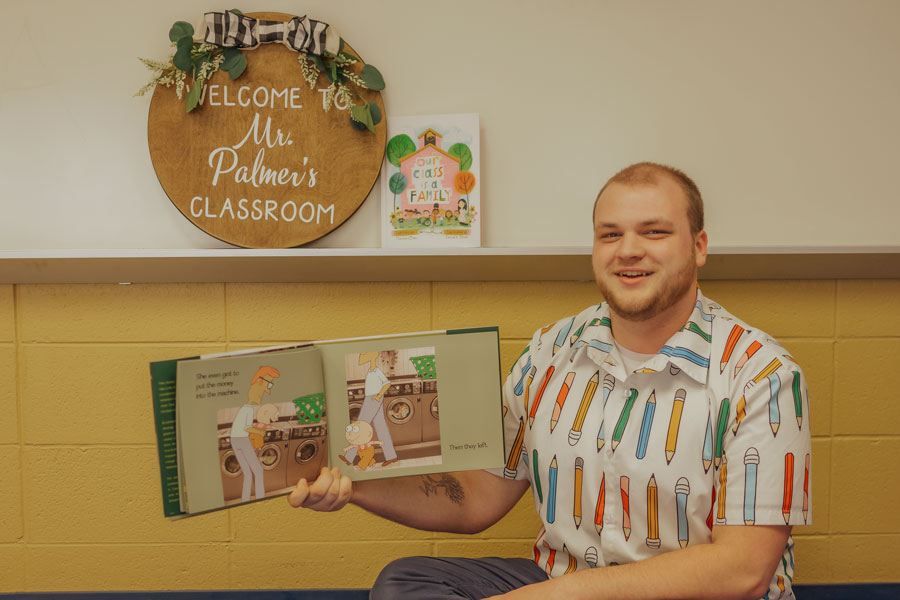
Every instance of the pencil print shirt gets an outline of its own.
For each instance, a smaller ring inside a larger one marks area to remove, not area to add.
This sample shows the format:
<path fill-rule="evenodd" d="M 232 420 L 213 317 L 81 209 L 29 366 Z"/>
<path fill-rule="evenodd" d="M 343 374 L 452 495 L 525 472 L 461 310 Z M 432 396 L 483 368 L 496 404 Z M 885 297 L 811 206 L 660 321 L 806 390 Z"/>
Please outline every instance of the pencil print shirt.
<path fill-rule="evenodd" d="M 536 509 L 544 523 L 533 548 L 535 562 L 552 577 L 578 569 L 628 563 L 695 544 L 710 543 L 712 525 L 802 525 L 810 523 L 810 438 L 807 389 L 802 370 L 782 346 L 766 334 L 737 319 L 699 293 L 689 321 L 657 353 L 627 372 L 612 336 L 608 306 L 605 302 L 537 331 L 505 381 L 504 394 L 507 462 L 502 477 L 530 480 Z M 789 539 L 765 598 L 792 598 L 793 541 Z"/>

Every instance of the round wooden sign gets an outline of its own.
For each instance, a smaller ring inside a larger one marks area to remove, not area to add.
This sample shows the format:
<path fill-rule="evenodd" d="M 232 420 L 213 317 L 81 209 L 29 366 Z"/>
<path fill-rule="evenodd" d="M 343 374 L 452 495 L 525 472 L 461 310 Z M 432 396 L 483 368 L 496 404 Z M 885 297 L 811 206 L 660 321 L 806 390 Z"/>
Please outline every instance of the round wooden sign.
<path fill-rule="evenodd" d="M 326 235 L 347 220 L 367 197 L 378 176 L 385 151 L 386 129 L 384 117 L 375 127 L 375 133 L 351 126 L 348 105 L 339 98 L 327 99 L 328 80 L 322 73 L 312 90 L 305 81 L 297 53 L 277 42 L 243 51 L 248 63 L 245 71 L 236 81 L 220 70 L 209 79 L 199 105 L 189 114 L 172 87 L 156 86 L 150 105 L 148 135 L 151 160 L 164 192 L 187 219 L 212 236 L 238 246 L 258 248 L 283 248 L 301 245 Z M 383 101 L 379 92 L 357 88 L 366 102 L 375 102 L 384 116 Z M 279 13 L 250 13 L 253 18 L 288 21 L 292 16 Z M 365 64 L 361 61 L 348 67 L 358 73 Z M 342 50 L 358 56 L 346 43 Z M 323 110 L 326 99 L 332 103 L 329 111 Z"/>

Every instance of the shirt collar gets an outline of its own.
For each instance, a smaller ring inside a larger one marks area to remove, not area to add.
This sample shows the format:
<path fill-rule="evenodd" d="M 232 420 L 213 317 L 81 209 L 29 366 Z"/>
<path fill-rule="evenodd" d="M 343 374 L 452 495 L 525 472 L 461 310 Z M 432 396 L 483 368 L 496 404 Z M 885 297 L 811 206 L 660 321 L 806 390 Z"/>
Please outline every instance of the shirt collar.
<path fill-rule="evenodd" d="M 698 290 L 696 303 L 689 318 L 683 327 L 669 339 L 655 356 L 645 363 L 644 368 L 651 372 L 667 370 L 674 375 L 682 371 L 700 384 L 706 384 L 710 365 L 712 323 L 714 316 L 710 302 Z M 598 306 L 594 315 L 589 318 L 578 343 L 586 347 L 588 356 L 603 369 L 623 382 L 628 375 L 625 371 L 624 363 L 615 345 L 613 338 L 608 304 L 604 302 Z"/>

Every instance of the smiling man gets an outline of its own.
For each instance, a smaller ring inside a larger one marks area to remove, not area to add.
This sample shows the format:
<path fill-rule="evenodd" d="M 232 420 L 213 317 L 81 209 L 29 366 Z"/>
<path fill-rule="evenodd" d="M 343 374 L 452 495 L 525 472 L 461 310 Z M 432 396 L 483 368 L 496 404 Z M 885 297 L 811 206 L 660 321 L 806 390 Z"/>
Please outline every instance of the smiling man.
<path fill-rule="evenodd" d="M 594 203 L 593 270 L 605 301 L 536 331 L 504 385 L 507 454 L 520 433 L 525 442 L 520 455 L 507 455 L 506 469 L 353 483 L 338 473 L 325 470 L 311 486 L 302 480 L 289 498 L 291 505 L 333 511 L 350 502 L 406 525 L 431 530 L 475 533 L 499 521 L 529 487 L 542 525 L 533 547 L 533 559 L 413 557 L 392 562 L 377 579 L 370 598 L 599 598 L 790 598 L 794 561 L 790 527 L 809 523 L 810 436 L 807 393 L 802 371 L 785 349 L 765 333 L 736 318 L 700 293 L 696 277 L 707 256 L 701 194 L 692 180 L 676 168 L 640 162 L 611 177 Z"/>

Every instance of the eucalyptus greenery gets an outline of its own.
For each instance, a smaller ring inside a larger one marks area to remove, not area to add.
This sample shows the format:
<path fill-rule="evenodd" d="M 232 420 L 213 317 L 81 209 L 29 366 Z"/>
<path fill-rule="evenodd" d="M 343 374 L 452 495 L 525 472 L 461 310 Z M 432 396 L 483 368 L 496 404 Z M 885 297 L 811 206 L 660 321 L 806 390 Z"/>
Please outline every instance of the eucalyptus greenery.
<path fill-rule="evenodd" d="M 165 62 L 138 58 L 148 69 L 155 72 L 150 81 L 134 95 L 141 96 L 158 85 L 175 86 L 177 99 L 185 99 L 186 112 L 190 112 L 197 107 L 206 83 L 213 73 L 219 70 L 227 72 L 233 81 L 242 75 L 247 65 L 246 57 L 240 50 L 194 40 L 194 27 L 185 21 L 177 21 L 169 30 L 169 38 L 175 51 Z M 349 67 L 359 62 L 358 58 L 343 50 L 345 40 L 341 39 L 337 55 L 326 52 L 323 56 L 309 55 L 303 52 L 297 53 L 303 78 L 311 90 L 315 88 L 319 75 L 324 73 L 330 84 L 325 95 L 324 110 L 329 111 L 337 97 L 349 107 L 350 123 L 359 130 L 367 129 L 374 133 L 374 128 L 382 119 L 381 111 L 375 102 L 366 102 L 360 93 L 350 87 L 380 91 L 385 88 L 385 82 L 379 70 L 371 64 L 365 64 L 358 74 Z M 236 14 L 244 14 L 236 9 L 229 9 Z"/>

